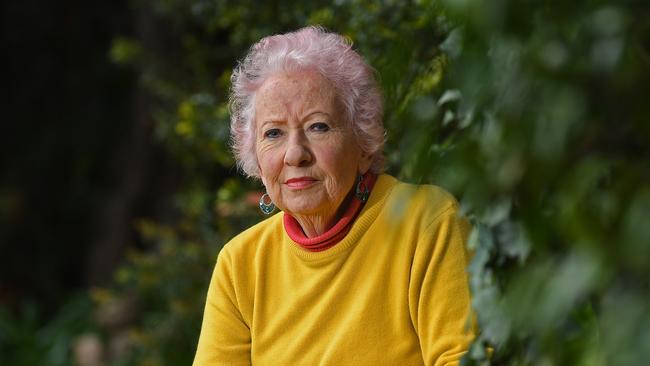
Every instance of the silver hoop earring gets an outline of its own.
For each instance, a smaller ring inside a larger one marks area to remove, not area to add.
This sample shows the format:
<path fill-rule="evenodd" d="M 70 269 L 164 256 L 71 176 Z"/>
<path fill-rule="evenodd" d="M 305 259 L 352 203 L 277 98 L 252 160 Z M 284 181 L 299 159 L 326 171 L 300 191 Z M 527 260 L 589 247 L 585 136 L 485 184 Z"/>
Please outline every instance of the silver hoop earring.
<path fill-rule="evenodd" d="M 369 196 L 369 190 L 365 183 L 363 181 L 363 175 L 359 174 L 355 190 L 355 197 L 361 201 L 361 202 L 365 202 L 368 200 Z"/>
<path fill-rule="evenodd" d="M 269 193 L 264 193 L 260 199 L 259 202 L 259 206 L 262 213 L 266 215 L 270 215 L 275 209 L 276 207 L 270 198 L 271 197 L 267 194 Z M 267 204 L 267 200 L 268 198 L 268 202 Z"/>

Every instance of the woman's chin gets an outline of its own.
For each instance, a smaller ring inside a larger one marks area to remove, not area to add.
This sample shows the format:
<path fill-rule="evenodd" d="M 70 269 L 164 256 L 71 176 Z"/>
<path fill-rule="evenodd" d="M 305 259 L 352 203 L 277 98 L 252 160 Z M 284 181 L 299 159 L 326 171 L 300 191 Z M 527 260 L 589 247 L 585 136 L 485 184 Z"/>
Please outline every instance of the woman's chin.
<path fill-rule="evenodd" d="M 318 205 L 315 201 L 308 198 L 315 198 L 313 197 L 307 197 L 307 200 L 299 200 L 287 202 L 285 211 L 289 213 L 293 216 L 299 215 L 300 216 L 322 216 L 325 210 L 323 209 L 322 205 Z"/>

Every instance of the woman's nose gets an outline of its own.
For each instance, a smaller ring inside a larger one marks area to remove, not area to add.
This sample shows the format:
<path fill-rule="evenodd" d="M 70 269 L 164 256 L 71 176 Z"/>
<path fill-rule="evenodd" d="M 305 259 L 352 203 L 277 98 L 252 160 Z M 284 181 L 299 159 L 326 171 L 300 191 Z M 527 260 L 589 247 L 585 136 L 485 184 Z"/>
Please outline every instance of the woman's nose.
<path fill-rule="evenodd" d="M 312 159 L 312 155 L 309 149 L 307 141 L 305 136 L 301 134 L 297 133 L 289 137 L 287 143 L 288 144 L 284 160 L 285 164 L 292 166 L 304 166 L 309 164 Z"/>

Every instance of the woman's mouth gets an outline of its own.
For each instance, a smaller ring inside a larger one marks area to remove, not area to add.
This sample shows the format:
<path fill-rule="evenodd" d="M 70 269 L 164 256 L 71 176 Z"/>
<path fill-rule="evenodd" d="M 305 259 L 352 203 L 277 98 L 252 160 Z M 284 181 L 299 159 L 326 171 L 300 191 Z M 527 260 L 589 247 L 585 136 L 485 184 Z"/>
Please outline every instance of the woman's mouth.
<path fill-rule="evenodd" d="M 310 187 L 312 185 L 317 182 L 317 180 L 311 177 L 299 177 L 295 178 L 292 178 L 285 181 L 285 183 L 288 188 L 296 190 L 303 189 Z"/>

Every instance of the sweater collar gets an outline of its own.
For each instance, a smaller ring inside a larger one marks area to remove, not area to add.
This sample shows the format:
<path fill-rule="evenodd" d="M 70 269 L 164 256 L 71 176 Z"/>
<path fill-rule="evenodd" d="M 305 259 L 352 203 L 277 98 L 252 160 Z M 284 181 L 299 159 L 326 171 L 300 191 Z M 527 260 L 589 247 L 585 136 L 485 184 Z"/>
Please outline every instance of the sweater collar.
<path fill-rule="evenodd" d="M 310 238 L 305 235 L 297 220 L 289 214 L 285 213 L 283 219 L 284 228 L 288 236 L 303 249 L 313 252 L 318 252 L 326 250 L 334 246 L 344 238 L 350 230 L 356 218 L 364 206 L 365 202 L 360 200 L 357 196 L 353 194 L 344 213 L 334 226 L 322 234 L 316 237 Z M 371 192 L 377 177 L 375 174 L 369 173 L 362 177 L 362 184 Z"/>
<path fill-rule="evenodd" d="M 351 226 L 350 230 L 344 238 L 334 246 L 327 250 L 318 252 L 314 252 L 303 249 L 300 245 L 291 239 L 286 232 L 282 224 L 284 212 L 274 216 L 278 222 L 278 229 L 281 230 L 283 237 L 283 244 L 297 257 L 306 262 L 316 265 L 319 263 L 324 263 L 350 250 L 360 243 L 365 234 L 370 230 L 373 224 L 384 225 L 389 223 L 378 223 L 377 219 L 384 208 L 392 192 L 397 185 L 398 181 L 392 176 L 385 174 L 380 174 L 377 179 L 370 196 Z"/>

